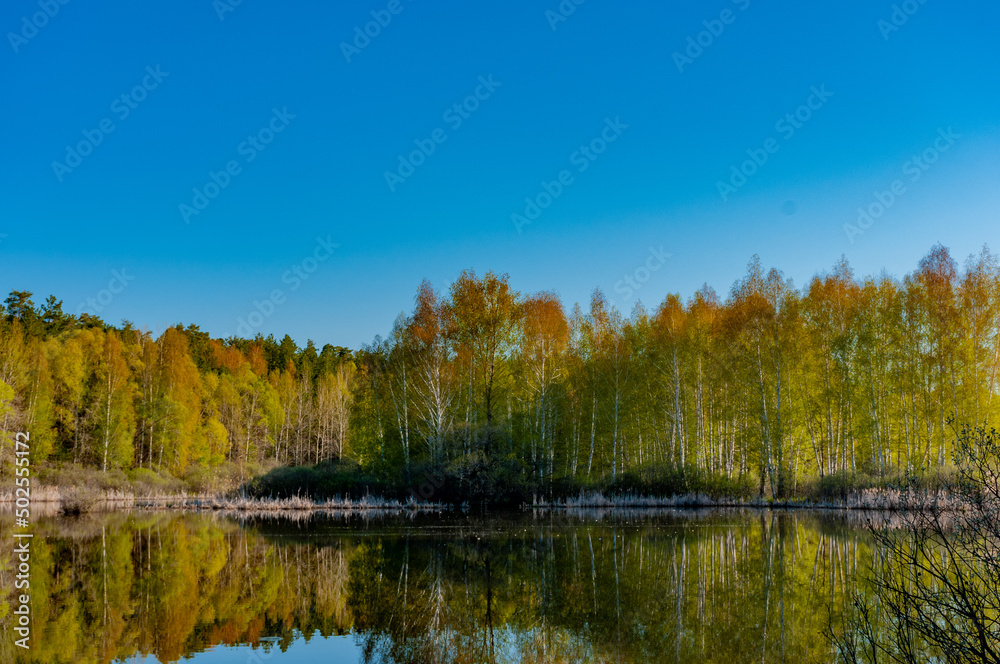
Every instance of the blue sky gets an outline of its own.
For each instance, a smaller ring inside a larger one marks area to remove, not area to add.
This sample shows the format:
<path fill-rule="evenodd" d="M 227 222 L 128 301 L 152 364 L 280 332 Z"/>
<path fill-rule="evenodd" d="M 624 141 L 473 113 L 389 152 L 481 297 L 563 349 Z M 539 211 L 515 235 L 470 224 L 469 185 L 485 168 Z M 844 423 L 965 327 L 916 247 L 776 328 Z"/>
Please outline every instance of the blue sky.
<path fill-rule="evenodd" d="M 241 318 L 255 331 L 356 347 L 387 331 L 426 277 L 443 290 L 465 268 L 506 272 L 520 291 L 557 290 L 569 307 L 599 286 L 626 313 L 638 299 L 652 308 L 670 291 L 689 296 L 705 281 L 724 296 L 754 253 L 801 284 L 845 254 L 859 274 L 908 272 L 936 241 L 948 246 L 959 261 L 985 243 L 1000 250 L 1000 114 L 1000 6 L 984 0 L 911 0 L 894 15 L 893 2 L 767 3 L 751 0 L 680 3 L 569 1 L 515 1 L 444 6 L 424 0 L 273 3 L 256 0 L 105 2 L 10 0 L 0 10 L 5 155 L 0 164 L 0 288 L 56 294 L 69 312 L 94 311 L 112 323 L 125 319 L 156 331 L 182 320 L 224 337 L 236 333 Z M 860 235 L 844 229 L 895 183 L 899 193 Z M 525 199 L 546 203 L 546 186 L 559 195 L 535 212 Z M 514 223 L 527 212 L 540 214 L 529 224 Z M 732 169 L 753 173 L 743 183 Z"/>

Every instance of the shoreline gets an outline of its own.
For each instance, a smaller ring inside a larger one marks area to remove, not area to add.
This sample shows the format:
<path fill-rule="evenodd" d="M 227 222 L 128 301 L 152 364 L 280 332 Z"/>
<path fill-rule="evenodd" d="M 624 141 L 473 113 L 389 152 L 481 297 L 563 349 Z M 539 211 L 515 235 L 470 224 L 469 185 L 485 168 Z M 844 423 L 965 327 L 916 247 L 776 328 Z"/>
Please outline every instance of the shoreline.
<path fill-rule="evenodd" d="M 835 509 L 853 511 L 907 511 L 940 508 L 947 510 L 960 509 L 963 503 L 953 492 L 943 489 L 936 490 L 922 489 L 905 490 L 893 489 L 864 489 L 849 493 L 841 500 L 802 498 L 773 499 L 765 497 L 750 498 L 716 497 L 698 493 L 691 493 L 665 497 L 656 497 L 632 495 L 607 497 L 600 493 L 583 494 L 579 497 L 549 502 L 538 502 L 528 506 L 537 509 L 560 510 L 583 509 L 604 509 L 734 507 L 748 507 L 766 509 Z"/>
<path fill-rule="evenodd" d="M 32 505 L 41 507 L 43 512 L 69 515 L 135 509 L 154 511 L 244 512 L 264 512 L 279 513 L 332 511 L 345 512 L 389 511 L 398 512 L 439 512 L 462 511 L 475 507 L 466 503 L 459 505 L 418 501 L 411 498 L 403 501 L 371 495 L 360 498 L 343 497 L 321 500 L 298 496 L 286 498 L 253 498 L 230 494 L 157 494 L 137 495 L 119 490 L 85 490 L 80 487 L 36 486 L 31 499 Z M 914 511 L 934 508 L 949 511 L 962 509 L 963 505 L 954 493 L 943 489 L 931 490 L 867 489 L 850 493 L 841 500 L 794 498 L 789 499 L 717 497 L 696 493 L 660 497 L 644 495 L 605 495 L 598 492 L 584 493 L 577 497 L 549 501 L 536 499 L 515 509 L 490 509 L 487 503 L 483 512 L 571 512 L 577 510 L 615 510 L 733 508 L 793 510 L 804 509 L 840 511 Z M 0 494 L 0 512 L 14 507 L 14 493 L 5 491 Z"/>

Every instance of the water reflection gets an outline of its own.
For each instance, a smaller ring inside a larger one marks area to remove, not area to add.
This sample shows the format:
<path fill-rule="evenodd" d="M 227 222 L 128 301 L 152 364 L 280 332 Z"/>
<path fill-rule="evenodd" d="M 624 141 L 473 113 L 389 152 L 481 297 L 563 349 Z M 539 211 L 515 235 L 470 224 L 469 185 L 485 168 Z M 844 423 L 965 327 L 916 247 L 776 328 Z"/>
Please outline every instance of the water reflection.
<path fill-rule="evenodd" d="M 826 662 L 831 650 L 821 634 L 831 606 L 835 612 L 869 554 L 863 529 L 836 514 L 753 511 L 665 513 L 543 514 L 499 517 L 423 516 L 410 519 L 321 516 L 295 521 L 260 516 L 235 520 L 216 515 L 137 513 L 44 520 L 34 525 L 31 579 L 33 625 L 30 651 L 12 646 L 13 564 L 10 546 L 0 552 L 0 588 L 10 591 L 0 609 L 5 634 L 0 661 L 105 662 L 146 655 L 168 663 L 193 655 L 197 661 L 218 661 L 224 653 L 238 661 L 298 661 L 323 655 L 323 661 L 376 662 Z M 12 542 L 9 517 L 0 526 L 2 541 Z"/>

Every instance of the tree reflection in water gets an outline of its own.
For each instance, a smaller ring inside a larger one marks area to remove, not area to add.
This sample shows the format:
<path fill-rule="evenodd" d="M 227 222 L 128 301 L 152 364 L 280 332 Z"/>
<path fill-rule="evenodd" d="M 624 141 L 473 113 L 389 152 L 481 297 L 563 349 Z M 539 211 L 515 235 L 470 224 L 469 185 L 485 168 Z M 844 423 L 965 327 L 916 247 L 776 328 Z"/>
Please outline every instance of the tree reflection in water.
<path fill-rule="evenodd" d="M 832 654 L 822 632 L 831 610 L 839 612 L 845 592 L 853 591 L 856 571 L 870 555 L 864 530 L 840 514 L 750 511 L 597 513 L 470 517 L 460 515 L 370 519 L 316 515 L 299 521 L 260 517 L 235 520 L 215 515 L 151 513 L 114 514 L 71 519 L 49 518 L 34 525 L 31 582 L 33 622 L 31 651 L 14 648 L 9 637 L 0 648 L 3 661 L 106 662 L 143 653 L 170 663 L 220 644 L 264 646 L 263 637 L 274 637 L 273 662 L 294 642 L 351 633 L 359 649 L 358 661 L 408 663 L 517 662 L 826 662 Z M 0 554 L 0 587 L 10 591 L 0 605 L 4 634 L 10 634 L 14 589 L 10 546 Z M 11 520 L 5 516 L 0 535 L 10 542 Z"/>

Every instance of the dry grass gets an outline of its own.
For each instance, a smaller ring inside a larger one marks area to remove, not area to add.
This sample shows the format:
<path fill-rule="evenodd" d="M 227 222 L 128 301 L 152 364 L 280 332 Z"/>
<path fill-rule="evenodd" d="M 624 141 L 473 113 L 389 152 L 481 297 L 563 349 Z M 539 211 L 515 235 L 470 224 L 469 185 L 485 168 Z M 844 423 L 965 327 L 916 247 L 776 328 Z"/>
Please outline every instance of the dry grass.
<path fill-rule="evenodd" d="M 965 510 L 966 506 L 961 497 L 950 491 L 942 489 L 937 490 L 925 489 L 910 490 L 888 489 L 865 489 L 849 494 L 843 506 L 849 509 L 891 511 L 902 511 L 935 507 L 947 511 L 958 511 Z"/>
<path fill-rule="evenodd" d="M 90 487 L 62 487 L 38 484 L 31 487 L 30 504 L 34 513 L 44 513 L 61 512 L 65 514 L 81 514 L 123 508 L 129 508 L 135 505 L 135 496 L 131 492 L 118 489 L 101 489 Z M 0 505 L 13 506 L 17 497 L 10 491 L 0 492 Z"/>
<path fill-rule="evenodd" d="M 410 498 L 405 501 L 369 496 L 360 499 L 340 498 L 319 501 L 299 496 L 284 498 L 252 498 L 242 495 L 148 493 L 142 496 L 127 490 L 37 485 L 32 488 L 31 502 L 36 511 L 57 511 L 66 514 L 79 514 L 135 508 L 148 509 L 177 509 L 207 511 L 284 513 L 320 510 L 343 512 L 376 510 L 383 511 L 442 511 L 448 508 L 443 504 L 418 502 Z M 946 490 L 918 489 L 907 490 L 881 488 L 851 491 L 845 499 L 808 500 L 804 499 L 773 500 L 766 498 L 715 498 L 698 492 L 667 497 L 657 497 L 632 494 L 607 496 L 600 492 L 582 492 L 576 497 L 549 501 L 538 499 L 524 508 L 562 510 L 597 509 L 601 510 L 694 508 L 703 507 L 808 508 L 884 511 L 906 511 L 937 507 L 947 511 L 964 509 L 961 500 L 953 493 Z M 12 507 L 15 500 L 13 490 L 0 492 L 0 506 Z"/>
<path fill-rule="evenodd" d="M 61 500 L 61 493 L 59 487 L 44 485 L 33 485 L 31 488 L 31 503 L 59 503 Z M 0 490 L 0 504 L 10 503 L 14 503 L 16 499 L 14 487 L 7 487 Z"/>
<path fill-rule="evenodd" d="M 369 495 L 360 499 L 340 498 L 320 501 L 298 496 L 280 499 L 266 498 L 251 498 L 243 496 L 194 496 L 180 495 L 176 496 L 137 499 L 135 506 L 149 509 L 164 509 L 175 508 L 212 511 L 263 512 L 348 511 L 440 511 L 446 508 L 442 505 L 430 503 L 420 503 L 410 500 L 402 502 Z"/>
<path fill-rule="evenodd" d="M 34 512 L 61 513 L 71 515 L 135 508 L 148 509 L 173 509 L 239 512 L 287 512 L 322 510 L 333 510 L 341 512 L 379 510 L 384 511 L 441 511 L 447 508 L 442 504 L 418 502 L 411 498 L 403 502 L 370 495 L 360 499 L 342 498 L 318 501 L 299 496 L 279 499 L 267 498 L 253 498 L 242 495 L 172 493 L 152 491 L 142 494 L 128 490 L 77 486 L 63 487 L 38 484 L 32 487 L 31 502 Z M 0 510 L 12 509 L 16 499 L 13 489 L 0 491 Z"/>
<path fill-rule="evenodd" d="M 725 507 L 799 508 L 813 508 L 884 511 L 897 511 L 916 510 L 936 507 L 946 510 L 960 510 L 964 508 L 960 498 L 953 493 L 945 490 L 932 490 L 865 489 L 849 493 L 844 500 L 808 500 L 800 499 L 774 500 L 766 498 L 714 498 L 704 494 L 685 494 L 668 497 L 656 497 L 627 494 L 622 496 L 606 496 L 600 492 L 582 493 L 577 497 L 552 501 L 538 500 L 528 507 L 539 509 L 607 509 Z"/>

